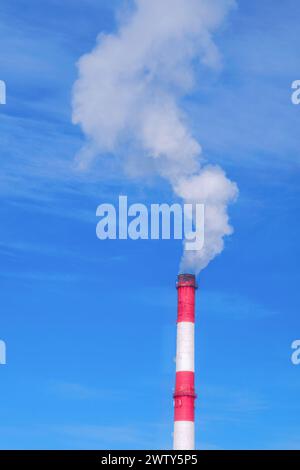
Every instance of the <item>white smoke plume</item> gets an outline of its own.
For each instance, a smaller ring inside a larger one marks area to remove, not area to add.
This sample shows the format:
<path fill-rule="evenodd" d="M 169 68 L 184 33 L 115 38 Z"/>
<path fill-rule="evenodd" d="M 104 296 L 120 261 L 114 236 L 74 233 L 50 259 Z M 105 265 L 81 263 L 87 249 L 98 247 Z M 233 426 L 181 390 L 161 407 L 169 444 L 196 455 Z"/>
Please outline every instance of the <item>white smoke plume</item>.
<path fill-rule="evenodd" d="M 201 251 L 184 252 L 181 264 L 181 271 L 198 273 L 218 254 L 223 250 L 223 237 L 233 232 L 228 222 L 227 205 L 237 197 L 237 186 L 228 179 L 219 167 L 204 164 L 201 155 L 201 146 L 192 135 L 180 103 L 184 96 L 191 93 L 196 82 L 195 65 L 199 62 L 208 67 L 220 67 L 220 59 L 218 51 L 212 39 L 212 34 L 223 22 L 228 12 L 234 4 L 234 0 L 134 0 L 134 10 L 124 18 L 115 34 L 100 34 L 94 49 L 79 60 L 79 77 L 74 86 L 73 101 L 73 123 L 80 124 L 89 141 L 79 156 L 79 165 L 83 168 L 99 155 L 106 153 L 123 154 L 125 168 L 133 165 L 146 166 L 151 162 L 152 168 L 170 183 L 175 194 L 187 202 L 205 203 L 205 245 Z M 140 157 L 131 159 L 135 154 Z"/>

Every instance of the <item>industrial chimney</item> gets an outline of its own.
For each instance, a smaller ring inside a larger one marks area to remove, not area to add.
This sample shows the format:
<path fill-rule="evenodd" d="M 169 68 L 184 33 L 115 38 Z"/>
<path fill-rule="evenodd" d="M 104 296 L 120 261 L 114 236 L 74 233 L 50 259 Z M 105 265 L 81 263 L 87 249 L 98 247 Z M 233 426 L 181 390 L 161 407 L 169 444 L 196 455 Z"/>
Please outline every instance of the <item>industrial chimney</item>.
<path fill-rule="evenodd" d="M 176 285 L 178 294 L 177 333 L 176 364 L 176 382 L 174 396 L 174 442 L 173 446 L 174 450 L 195 450 L 194 410 L 194 403 L 196 398 L 194 384 L 194 337 L 195 315 L 195 291 L 197 287 L 195 275 L 189 274 L 180 274 Z"/>

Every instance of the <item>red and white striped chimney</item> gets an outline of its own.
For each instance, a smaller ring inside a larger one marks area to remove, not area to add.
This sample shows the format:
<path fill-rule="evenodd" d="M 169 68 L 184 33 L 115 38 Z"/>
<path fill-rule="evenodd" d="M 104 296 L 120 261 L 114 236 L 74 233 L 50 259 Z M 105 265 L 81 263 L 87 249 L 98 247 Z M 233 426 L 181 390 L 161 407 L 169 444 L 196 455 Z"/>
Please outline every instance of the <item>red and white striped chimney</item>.
<path fill-rule="evenodd" d="M 194 383 L 194 337 L 195 315 L 195 291 L 197 287 L 195 276 L 191 274 L 180 274 L 177 281 L 178 303 L 177 326 L 176 370 L 176 382 L 174 396 L 174 442 L 173 446 L 174 450 L 195 450 L 195 436 L 194 415 L 195 401 L 196 397 Z"/>

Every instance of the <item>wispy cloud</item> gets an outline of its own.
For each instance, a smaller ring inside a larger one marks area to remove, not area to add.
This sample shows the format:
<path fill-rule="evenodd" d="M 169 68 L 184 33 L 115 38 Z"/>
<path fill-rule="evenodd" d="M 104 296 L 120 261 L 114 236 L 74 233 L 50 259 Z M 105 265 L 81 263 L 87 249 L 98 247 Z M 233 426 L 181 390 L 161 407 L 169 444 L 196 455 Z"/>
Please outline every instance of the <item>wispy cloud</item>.
<path fill-rule="evenodd" d="M 33 282 L 41 282 L 62 283 L 79 282 L 83 280 L 87 280 L 87 276 L 80 276 L 73 273 L 54 272 L 28 271 L 0 271 L 0 278 L 10 280 L 19 280 Z"/>
<path fill-rule="evenodd" d="M 256 416 L 264 413 L 270 409 L 270 406 L 262 396 L 258 395 L 256 391 L 245 389 L 238 390 L 233 388 L 226 388 L 222 385 L 218 386 L 213 386 L 203 385 L 199 403 L 200 414 L 198 418 L 200 422 L 206 426 L 210 425 L 214 422 L 232 422 L 239 423 L 253 420 Z"/>
<path fill-rule="evenodd" d="M 227 316 L 243 320 L 247 318 L 261 318 L 275 315 L 278 313 L 271 308 L 260 303 L 255 300 L 235 292 L 210 291 L 206 291 L 199 297 L 200 308 L 209 316 Z"/>
<path fill-rule="evenodd" d="M 54 380 L 49 383 L 49 388 L 50 392 L 64 399 L 85 400 L 121 400 L 124 395 L 121 390 L 112 389 L 108 389 L 98 388 L 74 382 L 69 382 L 57 380 Z"/>
<path fill-rule="evenodd" d="M 275 179 L 280 180 L 282 176 L 280 172 L 284 169 L 299 168 L 300 145 L 298 136 L 299 118 L 299 109 L 291 104 L 291 83 L 299 74 L 300 62 L 297 47 L 297 20 L 299 13 L 299 6 L 292 1 L 277 4 L 275 9 L 270 2 L 252 2 L 245 8 L 241 0 L 239 12 L 231 17 L 231 34 L 222 38 L 222 49 L 227 60 L 223 74 L 221 93 L 216 93 L 215 83 L 199 89 L 199 98 L 205 97 L 200 107 L 197 103 L 189 103 L 192 109 L 196 129 L 203 134 L 202 142 L 205 149 L 213 154 L 217 161 L 221 163 L 225 160 L 233 165 L 243 166 L 257 170 L 265 170 L 265 179 L 267 183 L 271 176 L 266 170 L 273 169 Z"/>
<path fill-rule="evenodd" d="M 171 448 L 172 438 L 170 434 L 166 440 L 166 433 L 165 424 L 146 422 L 140 422 L 135 424 L 125 425 L 74 425 L 63 425 L 56 428 L 56 432 L 71 440 L 72 444 L 80 448 L 85 447 L 103 449 L 113 448 L 122 449 L 164 449 Z"/>
<path fill-rule="evenodd" d="M 89 441 L 99 448 L 103 446 L 106 447 L 115 444 L 123 443 L 123 445 L 130 444 L 134 446 L 142 439 L 137 429 L 129 426 L 83 425 L 67 425 L 56 429 L 58 432 L 81 442 Z"/>
<path fill-rule="evenodd" d="M 31 254 L 40 256 L 66 258 L 66 257 L 78 259 L 83 261 L 94 262 L 99 262 L 99 259 L 91 256 L 83 255 L 83 254 L 70 249 L 69 250 L 64 247 L 52 245 L 38 244 L 22 242 L 9 242 L 1 243 L 0 241 L 0 252 L 2 255 L 6 255 L 17 258 L 23 255 L 29 255 Z"/>

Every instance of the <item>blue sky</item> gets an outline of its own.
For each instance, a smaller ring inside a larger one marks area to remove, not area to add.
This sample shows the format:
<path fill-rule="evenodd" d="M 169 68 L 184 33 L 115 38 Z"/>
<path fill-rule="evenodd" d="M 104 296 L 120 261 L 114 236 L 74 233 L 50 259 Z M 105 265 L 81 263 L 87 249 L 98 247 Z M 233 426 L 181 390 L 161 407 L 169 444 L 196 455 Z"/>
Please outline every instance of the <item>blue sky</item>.
<path fill-rule="evenodd" d="M 0 8 L 0 79 L 7 83 L 7 105 L 0 107 L 1 194 L 0 269 L 1 297 L 0 335 L 7 345 L 7 366 L 0 366 L 1 401 L 0 412 L 0 448 L 115 449 L 172 448 L 172 393 L 174 373 L 176 296 L 175 283 L 181 251 L 180 241 L 99 241 L 96 237 L 96 207 L 103 202 L 115 202 L 119 194 L 128 194 L 132 202 L 171 202 L 173 197 L 169 187 L 151 178 L 141 181 L 126 179 L 109 159 L 82 175 L 74 169 L 74 157 L 84 142 L 84 135 L 71 122 L 71 90 L 77 75 L 76 62 L 83 53 L 90 51 L 99 32 L 116 31 L 116 9 L 124 5 L 124 1 L 84 0 L 29 0 L 2 0 Z M 197 302 L 197 447 L 211 449 L 300 448 L 300 368 L 291 364 L 291 342 L 300 337 L 299 261 L 299 237 L 300 108 L 291 104 L 291 82 L 300 78 L 299 37 L 299 4 L 294 0 L 283 2 L 238 0 L 238 5 L 215 38 L 224 60 L 222 69 L 208 77 L 185 102 L 194 130 L 211 162 L 221 164 L 230 178 L 238 183 L 241 196 L 229 211 L 236 232 L 226 243 L 226 250 L 200 274 Z"/>

